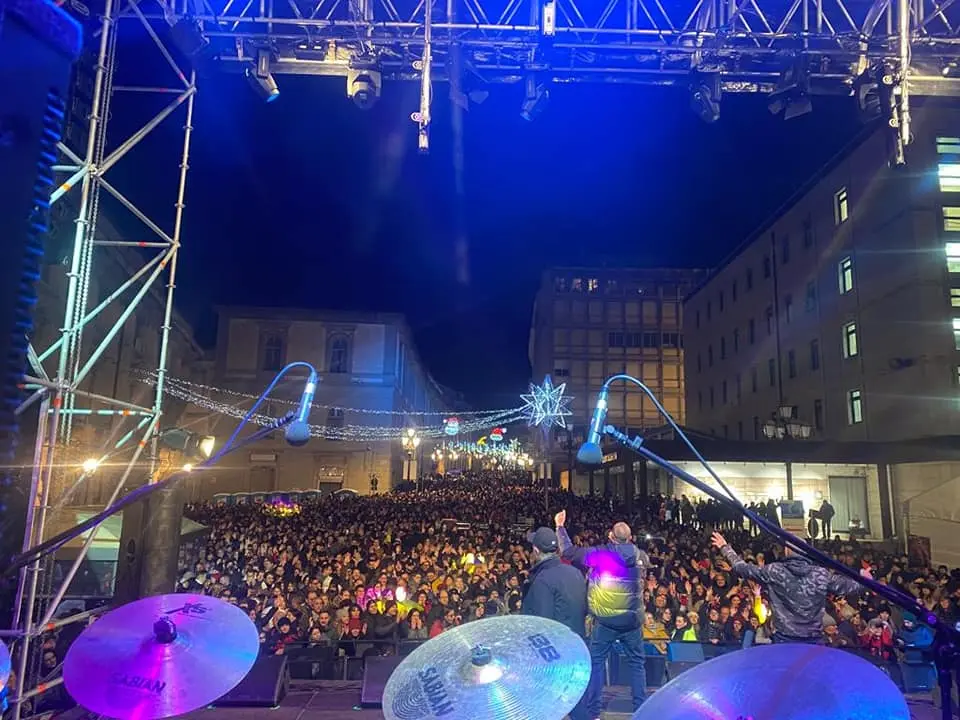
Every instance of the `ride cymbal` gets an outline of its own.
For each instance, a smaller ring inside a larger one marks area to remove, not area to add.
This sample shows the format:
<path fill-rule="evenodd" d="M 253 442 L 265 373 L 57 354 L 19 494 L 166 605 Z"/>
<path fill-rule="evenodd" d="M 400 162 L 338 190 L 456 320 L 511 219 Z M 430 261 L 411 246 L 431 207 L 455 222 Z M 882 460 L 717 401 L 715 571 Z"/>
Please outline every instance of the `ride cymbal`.
<path fill-rule="evenodd" d="M 384 690 L 383 711 L 387 720 L 430 720 L 438 718 L 481 720 L 560 720 L 575 706 L 587 688 L 591 671 L 589 651 L 581 638 L 563 625 L 552 620 L 532 616 L 514 615 L 477 620 L 445 631 L 407 656 L 391 675 Z"/>
<path fill-rule="evenodd" d="M 146 598 L 123 606 L 104 615 L 85 630 L 71 646 L 64 661 L 63 676 L 68 693 L 84 708 L 116 720 L 154 720 L 182 714 L 207 705 L 233 689 L 252 668 L 259 650 L 259 633 L 242 609 L 211 597 L 189 594 L 172 594 Z"/>
<path fill-rule="evenodd" d="M 823 646 L 800 644 L 775 644 L 757 646 L 724 654 L 684 672 L 653 694 L 634 715 L 634 720 L 765 720 L 774 718 L 778 720 L 874 720 L 909 720 L 910 716 L 906 701 L 894 683 L 874 664 L 852 653 Z"/>

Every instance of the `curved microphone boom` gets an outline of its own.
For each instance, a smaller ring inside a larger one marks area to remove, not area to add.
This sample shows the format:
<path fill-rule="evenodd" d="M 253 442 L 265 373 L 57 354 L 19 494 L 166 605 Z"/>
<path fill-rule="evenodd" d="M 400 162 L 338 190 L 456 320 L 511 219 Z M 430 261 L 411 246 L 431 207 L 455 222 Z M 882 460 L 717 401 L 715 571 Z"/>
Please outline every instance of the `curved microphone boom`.
<path fill-rule="evenodd" d="M 287 427 L 284 434 L 286 442 L 292 446 L 298 447 L 306 444 L 311 436 L 311 430 L 308 422 L 310 411 L 315 393 L 318 379 L 315 371 L 311 369 L 294 419 Z"/>
<path fill-rule="evenodd" d="M 600 445 L 603 428 L 607 413 L 608 403 L 608 386 L 606 382 L 600 390 L 586 441 L 579 449 L 577 455 L 578 462 L 588 465 L 601 465 L 603 461 L 603 453 Z"/>

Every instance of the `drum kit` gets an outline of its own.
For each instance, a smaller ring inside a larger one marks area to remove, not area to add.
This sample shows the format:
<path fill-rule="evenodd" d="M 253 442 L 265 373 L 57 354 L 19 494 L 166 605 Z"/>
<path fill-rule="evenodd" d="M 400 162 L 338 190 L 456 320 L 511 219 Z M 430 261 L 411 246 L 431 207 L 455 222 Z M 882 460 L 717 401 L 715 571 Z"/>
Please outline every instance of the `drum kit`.
<path fill-rule="evenodd" d="M 120 720 L 154 720 L 181 715 L 209 705 L 233 689 L 253 667 L 259 650 L 258 630 L 240 608 L 210 597 L 185 593 L 145 598 L 111 611 L 86 628 L 68 650 L 62 670 L 66 689 L 81 707 L 104 717 Z M 522 720 L 561 720 L 577 704 L 590 682 L 590 654 L 583 640 L 560 623 L 533 616 L 512 615 L 485 619 L 450 629 L 414 650 L 394 669 L 384 689 L 383 710 L 386 720 Z M 689 669 L 655 692 L 634 715 L 634 720 L 799 720 L 805 718 L 856 720 L 910 720 L 905 699 L 892 681 L 873 664 L 852 654 L 820 646 L 784 644 L 760 646 L 725 654 Z M 0 642 L 0 690 L 10 677 L 10 655 Z"/>

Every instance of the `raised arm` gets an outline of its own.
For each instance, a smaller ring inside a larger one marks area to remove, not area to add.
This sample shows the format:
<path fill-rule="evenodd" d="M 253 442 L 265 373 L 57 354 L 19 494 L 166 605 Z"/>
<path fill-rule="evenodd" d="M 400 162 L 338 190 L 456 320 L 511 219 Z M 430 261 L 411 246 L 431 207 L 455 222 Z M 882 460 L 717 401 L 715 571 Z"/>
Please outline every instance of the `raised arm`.
<path fill-rule="evenodd" d="M 564 509 L 555 515 L 555 522 L 560 553 L 562 558 L 568 561 L 575 567 L 583 571 L 589 571 L 588 558 L 593 549 L 575 546 L 572 542 L 565 528 L 566 513 Z"/>
<path fill-rule="evenodd" d="M 764 583 L 768 582 L 768 575 L 765 569 L 757 565 L 745 562 L 727 542 L 720 533 L 714 532 L 711 539 L 712 545 L 719 550 L 724 558 L 730 565 L 733 572 L 738 576 Z"/>
<path fill-rule="evenodd" d="M 828 574 L 827 589 L 831 594 L 853 597 L 857 596 L 865 590 L 864 586 L 849 577 L 831 571 Z M 872 574 L 867 570 L 861 570 L 861 575 L 868 578 L 872 578 Z"/>

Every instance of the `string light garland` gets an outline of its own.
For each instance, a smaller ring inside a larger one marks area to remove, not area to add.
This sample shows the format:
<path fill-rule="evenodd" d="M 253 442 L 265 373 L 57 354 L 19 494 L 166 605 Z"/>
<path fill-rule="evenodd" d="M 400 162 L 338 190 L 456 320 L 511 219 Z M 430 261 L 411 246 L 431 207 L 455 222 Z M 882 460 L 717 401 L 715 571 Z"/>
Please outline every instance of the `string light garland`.
<path fill-rule="evenodd" d="M 555 426 L 566 429 L 567 425 L 566 418 L 573 414 L 569 407 L 573 398 L 564 395 L 566 384 L 562 383 L 558 386 L 553 385 L 551 377 L 547 375 L 540 386 L 530 384 L 529 393 L 520 397 L 525 403 L 522 409 L 529 425 L 549 429 Z"/>

